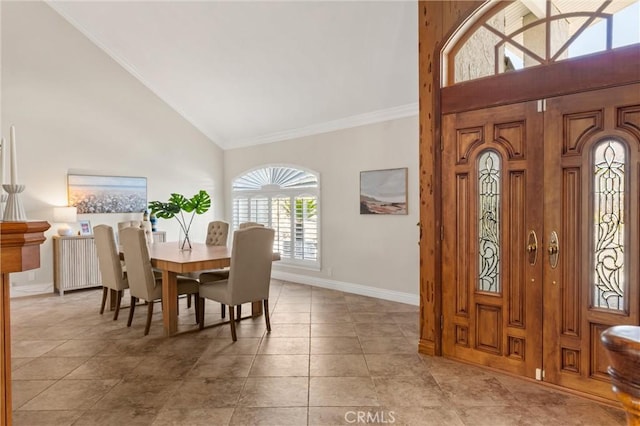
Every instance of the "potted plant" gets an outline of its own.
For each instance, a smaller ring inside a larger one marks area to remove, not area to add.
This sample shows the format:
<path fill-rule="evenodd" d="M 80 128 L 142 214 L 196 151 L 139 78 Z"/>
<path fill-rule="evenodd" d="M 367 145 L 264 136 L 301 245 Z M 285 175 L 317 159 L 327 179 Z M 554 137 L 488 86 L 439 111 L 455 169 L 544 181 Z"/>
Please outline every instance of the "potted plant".
<path fill-rule="evenodd" d="M 189 199 L 182 194 L 172 193 L 168 202 L 154 201 L 150 201 L 148 206 L 152 214 L 159 218 L 167 219 L 176 218 L 180 226 L 184 239 L 180 238 L 180 249 L 185 250 L 191 249 L 191 242 L 189 236 L 190 228 L 192 224 L 195 214 L 202 214 L 208 211 L 211 206 L 211 199 L 208 193 L 201 189 L 199 192 Z M 190 217 L 184 213 L 191 214 Z"/>

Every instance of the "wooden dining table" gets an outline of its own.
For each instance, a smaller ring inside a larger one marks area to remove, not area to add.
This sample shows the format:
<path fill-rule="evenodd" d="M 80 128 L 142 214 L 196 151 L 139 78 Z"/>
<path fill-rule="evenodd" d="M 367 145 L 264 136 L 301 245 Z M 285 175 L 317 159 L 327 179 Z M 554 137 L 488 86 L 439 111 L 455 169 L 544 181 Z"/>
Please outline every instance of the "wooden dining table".
<path fill-rule="evenodd" d="M 191 250 L 180 250 L 177 242 L 150 243 L 149 252 L 152 266 L 162 272 L 162 296 L 163 324 L 165 336 L 174 336 L 177 332 L 178 315 L 177 294 L 177 276 L 200 271 L 229 267 L 231 263 L 231 249 L 225 246 L 213 246 L 200 243 L 192 243 Z M 259 301 L 252 303 L 252 316 L 258 316 L 262 314 L 262 305 Z M 280 260 L 279 253 L 274 253 L 274 260 Z"/>

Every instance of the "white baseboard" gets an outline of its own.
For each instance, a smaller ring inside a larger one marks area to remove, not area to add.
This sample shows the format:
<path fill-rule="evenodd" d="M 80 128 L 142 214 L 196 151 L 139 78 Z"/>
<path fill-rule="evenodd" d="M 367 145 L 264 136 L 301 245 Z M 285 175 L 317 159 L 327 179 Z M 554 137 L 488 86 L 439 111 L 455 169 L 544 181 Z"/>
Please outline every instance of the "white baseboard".
<path fill-rule="evenodd" d="M 335 290 L 387 300 L 419 306 L 419 296 L 412 294 L 385 289 L 381 289 L 363 285 L 310 276 L 274 270 L 272 272 L 272 277 L 276 279 L 315 286 L 323 288 Z"/>
<path fill-rule="evenodd" d="M 45 294 L 53 294 L 53 283 L 12 283 L 10 290 L 10 298 L 14 298 L 18 297 L 38 295 Z"/>

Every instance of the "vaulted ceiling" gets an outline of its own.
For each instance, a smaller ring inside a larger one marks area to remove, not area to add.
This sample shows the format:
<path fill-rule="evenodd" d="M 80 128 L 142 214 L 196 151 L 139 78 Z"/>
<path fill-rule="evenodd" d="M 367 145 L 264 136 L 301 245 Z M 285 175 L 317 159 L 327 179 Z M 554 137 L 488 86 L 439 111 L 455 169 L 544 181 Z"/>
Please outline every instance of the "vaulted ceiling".
<path fill-rule="evenodd" d="M 417 3 L 407 1 L 225 1 L 146 1 L 142 2 L 118 1 L 55 1 L 48 4 L 218 145 L 226 149 L 264 143 L 393 118 L 417 114 L 418 88 Z"/>

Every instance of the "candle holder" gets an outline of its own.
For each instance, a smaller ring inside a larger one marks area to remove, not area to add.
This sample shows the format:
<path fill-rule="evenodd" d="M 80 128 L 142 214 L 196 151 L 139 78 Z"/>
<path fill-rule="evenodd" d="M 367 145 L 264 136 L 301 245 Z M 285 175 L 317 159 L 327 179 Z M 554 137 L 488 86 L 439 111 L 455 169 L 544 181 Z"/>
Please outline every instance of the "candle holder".
<path fill-rule="evenodd" d="M 3 187 L 8 194 L 8 195 L 3 215 L 3 221 L 10 222 L 19 222 L 26 221 L 27 219 L 19 194 L 25 190 L 26 186 L 17 184 L 4 184 Z"/>

